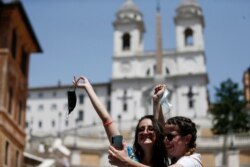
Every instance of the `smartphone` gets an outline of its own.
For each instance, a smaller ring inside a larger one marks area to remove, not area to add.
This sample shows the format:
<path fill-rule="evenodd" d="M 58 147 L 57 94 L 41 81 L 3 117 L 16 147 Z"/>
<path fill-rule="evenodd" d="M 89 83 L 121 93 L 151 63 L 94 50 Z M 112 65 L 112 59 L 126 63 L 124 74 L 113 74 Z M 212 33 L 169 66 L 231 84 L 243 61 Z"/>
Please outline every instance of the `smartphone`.
<path fill-rule="evenodd" d="M 123 140 L 123 136 L 121 135 L 114 135 L 116 136 L 112 136 L 111 140 L 112 144 L 116 149 L 121 150 L 123 149 L 123 143 L 122 145 Z"/>

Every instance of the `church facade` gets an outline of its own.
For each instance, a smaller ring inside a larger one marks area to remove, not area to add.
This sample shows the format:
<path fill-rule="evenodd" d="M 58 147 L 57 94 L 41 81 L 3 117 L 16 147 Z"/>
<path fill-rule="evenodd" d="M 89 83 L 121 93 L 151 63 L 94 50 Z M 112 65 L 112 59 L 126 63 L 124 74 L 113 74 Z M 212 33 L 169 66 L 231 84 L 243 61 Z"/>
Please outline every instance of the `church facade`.
<path fill-rule="evenodd" d="M 132 144 L 134 136 L 134 130 L 137 122 L 143 115 L 152 114 L 152 105 L 151 98 L 153 86 L 159 83 L 166 83 L 170 93 L 170 100 L 173 106 L 168 116 L 175 116 L 179 115 L 189 117 L 197 124 L 198 130 L 198 151 L 202 154 L 204 166 L 218 167 L 225 165 L 223 158 L 227 156 L 227 162 L 230 161 L 233 166 L 249 166 L 250 162 L 248 161 L 250 154 L 247 143 L 250 139 L 245 137 L 233 137 L 234 143 L 241 151 L 237 150 L 223 151 L 224 138 L 220 136 L 213 136 L 210 130 L 212 122 L 209 113 L 209 104 L 207 86 L 209 81 L 206 66 L 204 35 L 205 22 L 202 10 L 196 0 L 182 0 L 176 10 L 174 21 L 176 33 L 176 48 L 173 50 L 162 50 L 161 19 L 159 8 L 156 13 L 156 51 L 144 51 L 144 44 L 145 26 L 142 12 L 137 7 L 132 0 L 126 0 L 116 14 L 116 18 L 113 23 L 114 30 L 113 35 L 113 39 L 112 74 L 110 82 L 106 83 L 93 83 L 93 86 L 100 100 L 105 104 L 115 123 L 117 123 L 124 137 Z M 27 103 L 26 132 L 29 134 L 31 142 L 27 150 L 31 150 L 38 147 L 42 144 L 49 145 L 51 137 L 60 137 L 65 145 L 73 151 L 69 158 L 72 166 L 98 166 L 102 167 L 109 166 L 107 155 L 107 148 L 109 144 L 100 120 L 94 110 L 86 93 L 77 89 L 77 95 L 78 99 L 75 111 L 66 118 L 67 108 L 67 92 L 72 86 L 59 84 L 55 86 L 32 88 L 29 89 L 29 95 Z"/>
<path fill-rule="evenodd" d="M 128 119 L 139 118 L 146 114 L 151 113 L 150 98 L 152 87 L 158 83 L 166 83 L 171 93 L 171 103 L 173 104 L 172 115 L 184 115 L 197 120 L 203 122 L 202 126 L 209 126 L 209 124 L 205 125 L 208 108 L 208 97 L 207 93 L 208 75 L 206 69 L 204 47 L 204 38 L 203 34 L 204 22 L 203 14 L 201 9 L 195 1 L 188 3 L 184 0 L 179 6 L 175 17 L 176 39 L 176 50 L 162 50 L 161 42 L 160 21 L 160 15 L 159 10 L 156 14 L 156 18 L 157 22 L 156 26 L 158 30 L 156 40 L 156 51 L 150 52 L 145 51 L 143 46 L 144 40 L 144 21 L 141 13 L 131 1 L 126 1 L 120 10 L 116 14 L 117 17 L 113 24 L 114 28 L 113 67 L 112 71 L 111 90 L 112 111 L 120 111 L 113 114 L 114 119 L 122 113 L 122 119 Z"/>

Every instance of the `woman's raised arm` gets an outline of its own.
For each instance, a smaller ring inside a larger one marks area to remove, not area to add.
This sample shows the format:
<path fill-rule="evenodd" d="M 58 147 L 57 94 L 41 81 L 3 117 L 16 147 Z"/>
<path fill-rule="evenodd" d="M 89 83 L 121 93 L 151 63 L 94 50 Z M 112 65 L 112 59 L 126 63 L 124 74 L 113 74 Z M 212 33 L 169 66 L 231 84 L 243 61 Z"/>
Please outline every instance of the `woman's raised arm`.
<path fill-rule="evenodd" d="M 108 138 L 111 144 L 111 137 L 115 135 L 119 135 L 120 133 L 117 126 L 113 121 L 110 115 L 103 104 L 101 102 L 95 92 L 92 86 L 86 77 L 82 76 L 78 78 L 77 77 L 77 80 L 75 76 L 73 82 L 74 86 L 85 89 L 88 95 L 95 110 L 99 116 L 102 121 Z"/>

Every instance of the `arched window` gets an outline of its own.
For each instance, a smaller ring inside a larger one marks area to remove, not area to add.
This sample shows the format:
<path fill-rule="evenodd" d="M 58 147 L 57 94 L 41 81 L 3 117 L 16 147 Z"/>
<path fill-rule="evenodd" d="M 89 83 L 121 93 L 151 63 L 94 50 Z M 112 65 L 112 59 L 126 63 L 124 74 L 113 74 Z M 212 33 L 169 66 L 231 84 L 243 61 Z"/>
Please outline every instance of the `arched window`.
<path fill-rule="evenodd" d="M 186 46 L 190 46 L 193 45 L 193 33 L 192 29 L 188 28 L 184 31 L 185 39 L 185 44 Z"/>
<path fill-rule="evenodd" d="M 129 50 L 130 48 L 130 41 L 131 35 L 130 37 L 129 33 L 125 33 L 122 37 L 122 49 L 125 50 Z"/>

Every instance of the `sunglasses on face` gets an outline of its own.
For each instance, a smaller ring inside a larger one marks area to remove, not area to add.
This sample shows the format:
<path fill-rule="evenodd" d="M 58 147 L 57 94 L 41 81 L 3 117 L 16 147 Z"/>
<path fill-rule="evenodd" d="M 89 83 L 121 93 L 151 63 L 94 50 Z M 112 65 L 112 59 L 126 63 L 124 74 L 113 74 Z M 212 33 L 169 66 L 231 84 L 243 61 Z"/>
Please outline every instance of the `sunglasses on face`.
<path fill-rule="evenodd" d="M 148 132 L 153 132 L 154 131 L 154 127 L 152 126 L 143 126 L 138 128 L 138 133 L 143 132 L 146 130 Z"/>
<path fill-rule="evenodd" d="M 177 136 L 179 136 L 179 134 L 176 134 L 168 133 L 166 134 L 165 135 L 164 141 L 165 140 L 171 141 Z"/>

